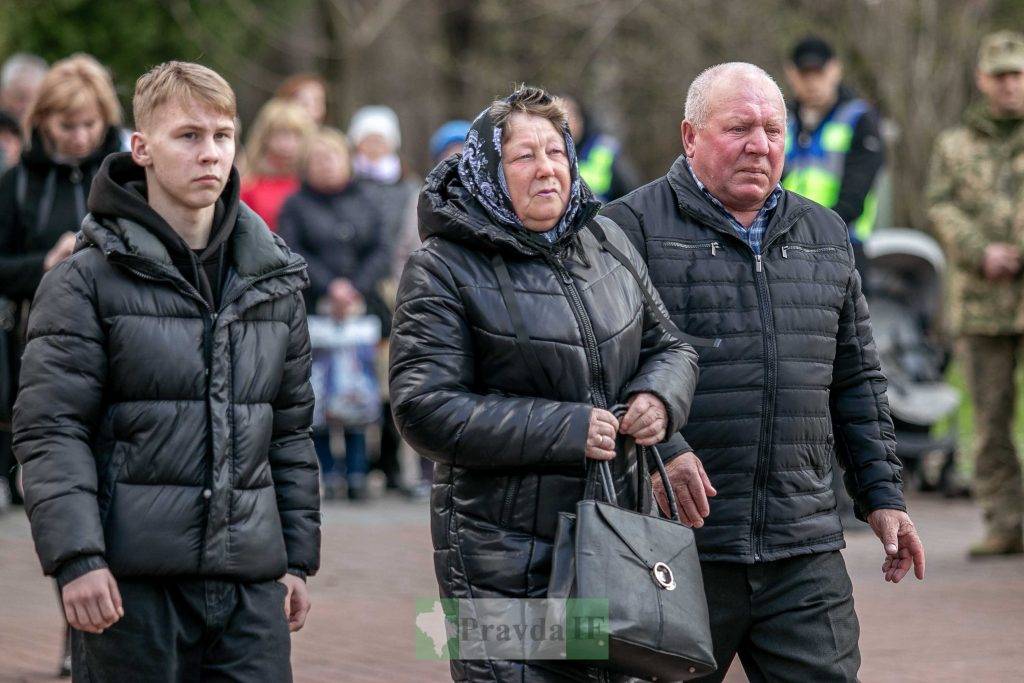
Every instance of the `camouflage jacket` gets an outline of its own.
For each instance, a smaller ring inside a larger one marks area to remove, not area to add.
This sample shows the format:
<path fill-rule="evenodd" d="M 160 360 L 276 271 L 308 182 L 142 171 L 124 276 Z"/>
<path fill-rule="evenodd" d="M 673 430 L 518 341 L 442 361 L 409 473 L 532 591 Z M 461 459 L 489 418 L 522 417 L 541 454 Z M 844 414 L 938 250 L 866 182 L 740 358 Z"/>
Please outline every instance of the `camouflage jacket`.
<path fill-rule="evenodd" d="M 927 188 L 928 215 L 950 261 L 949 309 L 953 330 L 958 333 L 996 335 L 1024 332 L 1024 277 L 994 282 L 983 277 L 981 266 L 984 249 L 994 241 L 1018 245 L 1024 254 L 1024 123 L 1008 136 L 1003 134 L 984 108 L 979 106 L 969 109 L 961 126 L 943 132 L 936 141 Z"/>

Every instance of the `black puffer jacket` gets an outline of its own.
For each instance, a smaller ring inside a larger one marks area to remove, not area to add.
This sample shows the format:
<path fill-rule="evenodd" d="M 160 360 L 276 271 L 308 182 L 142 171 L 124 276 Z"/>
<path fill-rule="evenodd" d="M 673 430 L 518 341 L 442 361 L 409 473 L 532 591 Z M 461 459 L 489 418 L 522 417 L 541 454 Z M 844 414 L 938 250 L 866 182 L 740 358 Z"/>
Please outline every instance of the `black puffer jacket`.
<path fill-rule="evenodd" d="M 592 406 L 613 404 L 641 391 L 662 397 L 674 426 L 685 424 L 696 376 L 696 355 L 692 348 L 667 336 L 645 309 L 640 289 L 627 271 L 602 249 L 589 231 L 567 233 L 552 248 L 493 225 L 457 179 L 457 156 L 439 165 L 429 177 L 418 206 L 424 247 L 413 253 L 401 279 L 391 344 L 391 395 L 396 421 L 406 439 L 419 453 L 437 462 L 431 504 L 435 567 L 442 597 L 545 597 L 558 513 L 573 510 L 583 493 L 587 431 Z M 522 359 L 491 259 L 498 252 L 506 262 L 528 334 L 553 387 L 549 389 Z M 455 680 L 521 680 L 522 671 L 512 662 L 452 662 Z M 635 502 L 635 460 L 619 457 L 612 463 L 623 498 Z M 646 268 L 619 229 L 607 229 L 609 239 L 632 257 L 645 279 Z"/>
<path fill-rule="evenodd" d="M 329 194 L 321 193 L 306 185 L 286 201 L 279 216 L 278 234 L 298 253 L 306 259 L 311 281 L 310 298 L 314 301 L 326 293 L 330 281 L 336 278 L 348 278 L 364 296 L 371 294 L 379 283 L 388 273 L 390 266 L 390 249 L 385 239 L 384 213 L 372 191 L 366 187 L 363 181 L 355 181 L 339 192 Z"/>
<path fill-rule="evenodd" d="M 167 249 L 151 231 L 128 219 L 86 218 L 75 254 L 44 277 L 33 306 L 14 422 L 15 453 L 24 467 L 26 506 L 43 569 L 64 582 L 107 563 L 115 576 L 200 576 L 252 581 L 316 572 L 319 559 L 318 464 L 308 435 L 314 398 L 309 382 L 310 352 L 301 289 L 308 283 L 304 266 L 247 206 L 241 205 L 227 247 L 230 257 L 219 309 L 214 311 L 172 264 Z"/>
<path fill-rule="evenodd" d="M 0 295 L 16 300 L 31 299 L 43 274 L 43 262 L 47 253 L 65 232 L 77 232 L 87 212 L 86 203 L 92 181 L 105 157 L 109 154 L 120 151 L 122 144 L 118 129 L 110 127 L 99 148 L 77 164 L 58 162 L 49 155 L 38 131 L 33 133 L 31 146 L 22 152 L 21 163 L 7 170 L 0 179 Z"/>
<path fill-rule="evenodd" d="M 831 454 L 835 448 L 846 472 L 846 483 L 861 517 L 877 508 L 905 509 L 886 390 L 845 224 L 834 212 L 790 192 L 785 192 L 765 233 L 759 259 L 698 188 L 680 156 L 667 175 L 606 206 L 603 213 L 618 223 L 643 255 L 674 322 L 689 334 L 723 339 L 720 348 L 700 348 L 701 375 L 691 416 L 682 434 L 702 461 L 717 491 L 705 526 L 695 533 L 702 559 L 747 562 L 767 561 L 844 547 L 843 534 L 831 487 Z M 670 457 L 686 449 L 680 441 L 671 450 Z"/>

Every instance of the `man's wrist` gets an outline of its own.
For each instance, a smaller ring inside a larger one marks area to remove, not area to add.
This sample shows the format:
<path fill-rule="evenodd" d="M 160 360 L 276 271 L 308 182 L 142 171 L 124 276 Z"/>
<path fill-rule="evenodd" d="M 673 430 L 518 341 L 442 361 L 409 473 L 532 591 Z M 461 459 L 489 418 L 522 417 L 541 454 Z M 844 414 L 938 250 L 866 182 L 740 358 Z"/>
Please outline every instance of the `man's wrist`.
<path fill-rule="evenodd" d="M 308 576 L 307 572 L 300 568 L 294 567 L 289 567 L 286 572 L 286 573 L 299 578 L 304 582 L 306 581 Z"/>
<path fill-rule="evenodd" d="M 70 582 L 92 571 L 107 568 L 107 564 L 102 555 L 86 555 L 77 557 L 62 563 L 54 574 L 54 576 L 61 591 Z"/>

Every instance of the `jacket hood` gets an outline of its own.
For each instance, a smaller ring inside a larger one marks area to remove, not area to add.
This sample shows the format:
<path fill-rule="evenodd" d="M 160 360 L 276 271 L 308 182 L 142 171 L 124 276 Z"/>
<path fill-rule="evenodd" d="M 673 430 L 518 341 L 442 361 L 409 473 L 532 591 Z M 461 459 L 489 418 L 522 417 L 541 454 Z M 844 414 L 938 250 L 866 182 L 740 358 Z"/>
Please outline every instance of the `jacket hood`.
<path fill-rule="evenodd" d="M 533 255 L 551 246 L 559 246 L 569 242 L 597 213 L 601 205 L 597 200 L 588 201 L 581 208 L 575 224 L 565 231 L 553 245 L 527 231 L 515 232 L 493 223 L 487 215 L 483 208 L 463 185 L 458 173 L 458 166 L 462 154 L 456 154 L 443 161 L 428 175 L 418 201 L 418 213 L 421 240 L 435 236 L 491 250 L 512 251 L 528 255 Z"/>
<path fill-rule="evenodd" d="M 22 152 L 21 159 L 25 165 L 33 170 L 46 169 L 52 167 L 61 167 L 69 169 L 73 167 L 96 166 L 108 155 L 123 151 L 119 130 L 115 127 L 108 127 L 100 146 L 77 164 L 72 164 L 57 161 L 50 156 L 42 136 L 38 128 L 32 130 L 30 145 Z"/>
<path fill-rule="evenodd" d="M 83 225 L 84 240 L 79 245 L 79 250 L 93 243 L 108 255 L 115 253 L 147 259 L 171 267 L 176 258 L 189 253 L 188 246 L 146 201 L 144 169 L 133 162 L 129 153 L 110 155 L 105 160 L 93 183 L 88 200 L 89 215 Z M 301 265 L 304 261 L 288 249 L 282 240 L 269 231 L 262 219 L 238 199 L 239 181 L 237 172 L 233 167 L 230 178 L 220 198 L 210 241 L 200 258 L 223 247 L 227 249 L 234 265 L 241 276 L 259 276 L 292 264 Z"/>

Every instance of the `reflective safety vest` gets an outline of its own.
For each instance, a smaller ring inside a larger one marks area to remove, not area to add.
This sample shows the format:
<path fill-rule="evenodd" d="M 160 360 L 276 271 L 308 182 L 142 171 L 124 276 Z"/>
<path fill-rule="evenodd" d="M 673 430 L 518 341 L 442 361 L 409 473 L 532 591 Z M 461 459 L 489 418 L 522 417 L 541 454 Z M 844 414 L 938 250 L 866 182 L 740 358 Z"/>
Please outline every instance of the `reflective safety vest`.
<path fill-rule="evenodd" d="M 860 117 L 869 110 L 867 103 L 860 99 L 853 99 L 837 107 L 818 127 L 813 133 L 805 131 L 799 132 L 796 117 L 791 117 L 788 127 L 785 148 L 786 176 L 782 184 L 785 189 L 793 191 L 832 209 L 837 203 L 843 179 L 843 173 L 846 156 L 850 150 L 856 124 Z M 865 199 L 861 214 L 856 218 L 851 226 L 851 237 L 862 242 L 866 241 L 874 229 L 878 209 L 876 192 L 873 188 Z"/>
<path fill-rule="evenodd" d="M 578 167 L 580 175 L 600 201 L 606 201 L 612 184 L 613 174 L 613 165 L 619 149 L 618 143 L 611 137 L 601 134 L 586 149 L 579 152 Z"/>

